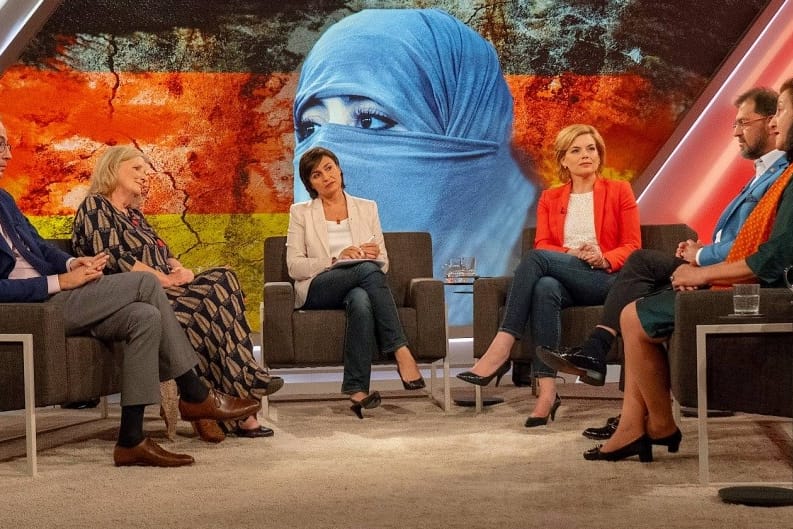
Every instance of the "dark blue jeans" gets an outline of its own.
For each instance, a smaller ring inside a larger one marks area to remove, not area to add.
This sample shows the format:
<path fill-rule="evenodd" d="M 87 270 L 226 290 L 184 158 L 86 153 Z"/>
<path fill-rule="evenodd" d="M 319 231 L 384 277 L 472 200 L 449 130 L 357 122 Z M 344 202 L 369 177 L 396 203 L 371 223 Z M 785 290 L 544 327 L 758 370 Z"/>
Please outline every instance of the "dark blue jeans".
<path fill-rule="evenodd" d="M 341 392 L 348 394 L 361 391 L 369 393 L 372 360 L 380 351 L 387 356 L 408 343 L 397 314 L 397 309 L 385 275 L 377 264 L 365 262 L 353 266 L 325 271 L 316 276 L 311 283 L 305 304 L 300 308 L 306 310 L 346 309 L 346 324 L 344 346 L 344 374 Z"/>
<path fill-rule="evenodd" d="M 520 340 L 528 325 L 535 345 L 558 348 L 561 334 L 561 309 L 571 306 L 601 305 L 616 277 L 603 270 L 593 269 L 583 261 L 566 253 L 544 250 L 531 250 L 524 255 L 515 271 L 507 299 L 506 310 L 500 329 Z M 535 356 L 533 370 L 535 377 L 553 377 L 556 373 Z"/>

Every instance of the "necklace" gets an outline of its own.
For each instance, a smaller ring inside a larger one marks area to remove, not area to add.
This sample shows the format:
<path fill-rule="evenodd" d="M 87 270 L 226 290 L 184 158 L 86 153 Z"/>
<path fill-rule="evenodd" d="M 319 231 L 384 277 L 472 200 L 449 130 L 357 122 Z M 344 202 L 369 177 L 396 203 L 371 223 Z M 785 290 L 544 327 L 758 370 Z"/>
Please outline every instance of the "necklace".
<path fill-rule="evenodd" d="M 327 203 L 323 200 L 323 207 L 326 212 L 326 220 L 329 216 L 335 220 L 336 225 L 340 225 L 341 221 L 346 217 L 338 215 L 338 211 L 334 212 L 336 214 L 331 214 L 329 210 L 333 209 L 336 210 L 341 209 L 334 205 Z M 347 205 L 346 196 L 342 195 L 343 199 L 343 206 L 341 206 L 344 210 L 343 214 L 347 214 Z"/>

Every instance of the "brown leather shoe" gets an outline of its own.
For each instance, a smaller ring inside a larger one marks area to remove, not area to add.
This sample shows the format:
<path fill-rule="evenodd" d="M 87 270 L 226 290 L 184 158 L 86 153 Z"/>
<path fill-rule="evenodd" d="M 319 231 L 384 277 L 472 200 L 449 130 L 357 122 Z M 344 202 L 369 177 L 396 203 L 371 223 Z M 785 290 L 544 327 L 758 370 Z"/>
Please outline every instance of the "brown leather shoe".
<path fill-rule="evenodd" d="M 195 421 L 201 419 L 210 419 L 218 421 L 230 420 L 244 418 L 257 413 L 261 407 L 261 402 L 257 400 L 233 397 L 210 388 L 208 397 L 203 402 L 197 403 L 190 403 L 180 398 L 179 404 L 179 408 L 181 416 L 184 420 L 191 421 Z"/>
<path fill-rule="evenodd" d="M 194 459 L 191 455 L 168 452 L 149 438 L 145 438 L 143 441 L 134 447 L 129 448 L 116 445 L 113 454 L 114 462 L 116 466 L 135 466 L 176 467 L 188 465 L 194 463 Z"/>
<path fill-rule="evenodd" d="M 195 431 L 203 441 L 214 443 L 221 443 L 225 438 L 225 434 L 216 421 L 207 419 L 201 419 L 191 423 Z"/>

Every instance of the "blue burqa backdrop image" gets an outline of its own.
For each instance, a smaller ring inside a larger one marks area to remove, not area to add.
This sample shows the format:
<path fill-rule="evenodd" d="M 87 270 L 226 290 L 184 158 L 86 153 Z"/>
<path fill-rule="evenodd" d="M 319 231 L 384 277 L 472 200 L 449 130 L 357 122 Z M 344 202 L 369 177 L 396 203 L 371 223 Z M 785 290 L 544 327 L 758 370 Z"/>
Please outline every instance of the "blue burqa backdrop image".
<path fill-rule="evenodd" d="M 387 10 L 363 10 L 334 24 L 318 40 L 302 66 L 294 106 L 296 132 L 295 167 L 295 203 L 310 199 L 298 176 L 298 159 L 313 146 L 327 147 L 338 155 L 348 193 L 377 201 L 384 231 L 429 231 L 433 240 L 435 277 L 442 277 L 443 263 L 456 256 L 475 256 L 478 276 L 511 275 L 518 256 L 519 237 L 537 192 L 511 155 L 513 103 L 493 46 L 473 30 L 443 11 L 433 9 Z M 454 295 L 447 289 L 451 325 L 463 325 L 471 323 L 471 296 Z M 342 98 L 348 107 L 350 119 L 313 118 L 328 98 Z"/>

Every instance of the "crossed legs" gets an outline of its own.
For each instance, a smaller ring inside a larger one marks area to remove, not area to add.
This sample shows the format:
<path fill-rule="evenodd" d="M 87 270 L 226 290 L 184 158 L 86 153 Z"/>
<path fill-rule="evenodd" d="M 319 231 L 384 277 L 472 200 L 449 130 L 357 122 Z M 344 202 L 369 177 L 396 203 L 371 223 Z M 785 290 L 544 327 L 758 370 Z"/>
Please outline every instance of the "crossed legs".
<path fill-rule="evenodd" d="M 619 425 L 613 435 L 603 446 L 602 452 L 612 452 L 627 445 L 646 434 L 652 439 L 659 439 L 674 434 L 677 428 L 673 418 L 670 393 L 669 365 L 662 344 L 665 338 L 653 338 L 648 335 L 639 320 L 635 301 L 626 306 L 621 314 L 620 322 L 625 352 L 625 386 L 622 410 Z"/>

